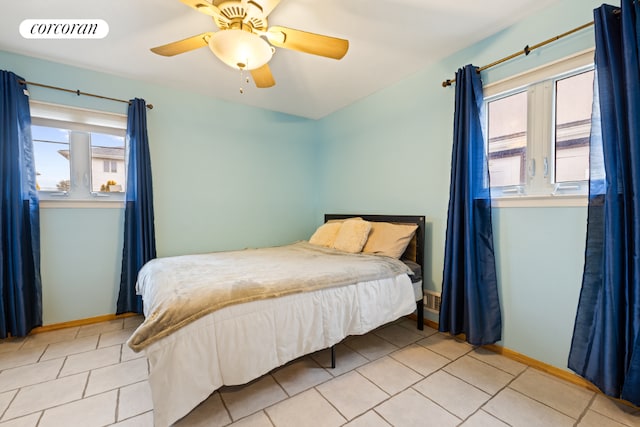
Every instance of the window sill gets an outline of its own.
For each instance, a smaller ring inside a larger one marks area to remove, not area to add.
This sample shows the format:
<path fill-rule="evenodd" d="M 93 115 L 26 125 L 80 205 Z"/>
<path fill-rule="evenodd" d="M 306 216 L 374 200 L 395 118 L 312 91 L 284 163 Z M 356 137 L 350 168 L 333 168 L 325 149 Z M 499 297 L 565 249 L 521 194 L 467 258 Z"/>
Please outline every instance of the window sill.
<path fill-rule="evenodd" d="M 84 209 L 121 209 L 125 207 L 125 204 L 123 200 L 40 200 L 39 203 L 40 209 L 75 209 L 79 208 Z"/>
<path fill-rule="evenodd" d="M 553 196 L 545 195 L 543 196 L 519 196 L 495 198 L 491 199 L 492 208 L 519 208 L 552 207 L 588 207 L 588 195 L 559 195 Z"/>

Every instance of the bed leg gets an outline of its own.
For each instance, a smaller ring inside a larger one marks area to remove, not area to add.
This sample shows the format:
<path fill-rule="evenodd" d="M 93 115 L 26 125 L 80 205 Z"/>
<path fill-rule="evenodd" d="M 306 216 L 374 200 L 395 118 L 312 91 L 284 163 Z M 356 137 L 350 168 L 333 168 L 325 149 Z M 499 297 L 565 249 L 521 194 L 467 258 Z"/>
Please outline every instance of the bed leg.
<path fill-rule="evenodd" d="M 335 358 L 335 345 L 330 347 L 331 353 L 331 368 L 334 369 L 336 365 Z"/>
<path fill-rule="evenodd" d="M 417 309 L 417 329 L 420 330 L 424 330 L 424 304 L 422 300 L 421 300 L 416 303 Z"/>

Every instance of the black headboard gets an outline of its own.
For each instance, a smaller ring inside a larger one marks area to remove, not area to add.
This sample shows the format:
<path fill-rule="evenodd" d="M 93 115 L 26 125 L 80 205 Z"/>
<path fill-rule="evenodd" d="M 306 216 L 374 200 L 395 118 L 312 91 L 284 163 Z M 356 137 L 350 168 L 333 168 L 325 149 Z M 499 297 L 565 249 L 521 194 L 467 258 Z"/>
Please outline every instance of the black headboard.
<path fill-rule="evenodd" d="M 324 218 L 325 222 L 330 220 L 351 218 L 354 217 L 359 217 L 367 221 L 396 223 L 401 224 L 416 224 L 418 227 L 415 234 L 416 244 L 416 257 L 415 262 L 421 266 L 423 273 L 425 270 L 424 260 L 425 246 L 425 216 L 405 215 L 378 215 L 356 214 L 325 214 Z"/>

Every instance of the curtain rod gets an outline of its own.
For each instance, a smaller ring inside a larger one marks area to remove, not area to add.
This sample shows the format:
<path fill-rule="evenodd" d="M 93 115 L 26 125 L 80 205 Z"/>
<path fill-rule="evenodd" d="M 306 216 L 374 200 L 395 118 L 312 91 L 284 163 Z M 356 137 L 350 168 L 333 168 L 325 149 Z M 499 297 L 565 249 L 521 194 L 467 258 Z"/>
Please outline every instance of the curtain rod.
<path fill-rule="evenodd" d="M 587 23 L 561 34 L 541 42 L 533 46 L 525 46 L 523 50 L 514 53 L 482 67 L 477 68 L 477 72 L 480 73 L 482 71 L 507 61 L 524 54 L 526 56 L 533 50 L 558 40 L 564 37 L 574 33 L 591 26 L 595 23 L 592 21 Z M 442 87 L 447 87 L 456 82 L 455 78 L 453 79 L 449 79 L 442 82 Z"/>
<path fill-rule="evenodd" d="M 38 83 L 23 80 L 19 80 L 19 84 L 26 84 L 51 89 L 58 90 L 62 91 L 76 94 L 78 96 L 83 95 L 103 99 L 125 103 L 130 104 L 130 101 L 99 95 L 94 94 L 80 91 L 81 90 L 73 90 L 55 86 Z M 146 104 L 146 108 L 153 109 L 153 104 Z"/>

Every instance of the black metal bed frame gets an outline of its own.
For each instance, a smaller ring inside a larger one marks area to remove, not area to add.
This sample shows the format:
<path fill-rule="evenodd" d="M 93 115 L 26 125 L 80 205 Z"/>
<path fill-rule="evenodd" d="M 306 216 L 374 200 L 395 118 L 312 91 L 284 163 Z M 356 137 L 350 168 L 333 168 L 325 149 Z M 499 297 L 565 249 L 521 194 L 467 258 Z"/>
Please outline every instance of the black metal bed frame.
<path fill-rule="evenodd" d="M 425 216 L 413 215 L 387 215 L 349 214 L 324 214 L 325 223 L 330 220 L 345 219 L 356 217 L 362 218 L 367 221 L 384 222 L 399 223 L 416 224 L 418 227 L 416 231 L 416 257 L 415 262 L 419 264 L 422 270 L 423 280 L 423 290 L 424 288 L 424 282 L 425 266 L 424 262 L 425 252 Z M 424 330 L 424 304 L 422 299 L 416 302 L 417 325 L 417 329 Z M 335 368 L 335 346 L 330 347 L 331 357 L 331 368 Z"/>

